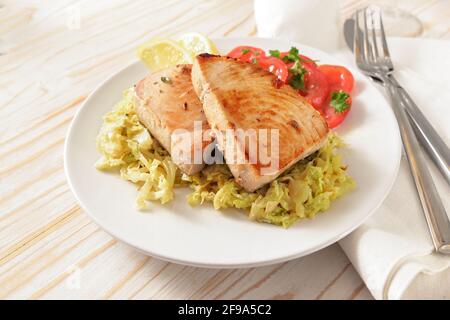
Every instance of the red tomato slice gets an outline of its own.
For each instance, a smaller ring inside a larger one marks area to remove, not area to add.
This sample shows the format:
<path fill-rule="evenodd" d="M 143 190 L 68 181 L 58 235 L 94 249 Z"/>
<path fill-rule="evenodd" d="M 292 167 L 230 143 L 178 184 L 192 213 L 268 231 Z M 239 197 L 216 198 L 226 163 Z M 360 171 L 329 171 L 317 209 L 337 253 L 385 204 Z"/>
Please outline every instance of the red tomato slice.
<path fill-rule="evenodd" d="M 346 117 L 349 112 L 350 112 L 351 108 L 351 107 L 345 110 L 341 113 L 336 112 L 334 108 L 330 105 L 330 101 L 327 101 L 327 104 L 324 109 L 324 114 L 329 128 L 334 128 L 341 124 Z M 347 101 L 347 103 L 351 106 L 352 102 L 352 98 L 350 96 Z"/>
<path fill-rule="evenodd" d="M 317 65 L 313 60 L 308 57 L 303 55 L 299 55 L 300 59 L 301 59 L 301 63 L 304 65 L 307 64 L 311 66 L 312 67 L 317 67 Z"/>
<path fill-rule="evenodd" d="M 317 66 L 315 62 L 313 60 L 306 56 L 300 54 L 299 56 L 301 61 L 302 65 L 307 64 L 311 66 L 312 67 Z M 281 52 L 280 54 L 280 58 L 282 59 L 290 52 Z M 291 63 L 290 61 L 289 63 Z"/>
<path fill-rule="evenodd" d="M 269 57 L 261 57 L 257 58 L 257 61 L 260 67 L 274 74 L 281 80 L 284 82 L 286 82 L 289 73 L 288 72 L 288 68 L 286 64 L 281 60 L 275 57 L 267 56 Z"/>
<path fill-rule="evenodd" d="M 307 71 L 305 78 L 305 92 L 300 92 L 300 94 L 306 98 L 311 104 L 315 108 L 321 112 L 323 111 L 323 106 L 325 102 L 330 94 L 329 84 L 325 75 L 314 65 L 307 63 L 301 64 Z"/>
<path fill-rule="evenodd" d="M 310 104 L 320 112 L 322 113 L 323 105 L 327 98 L 329 94 L 329 87 L 328 82 L 326 77 L 318 68 L 316 64 L 313 60 L 308 57 L 303 55 L 299 55 L 301 64 L 303 68 L 305 68 L 307 72 L 305 76 L 305 91 L 299 91 L 299 93 L 307 99 Z M 289 52 L 283 52 L 279 54 L 281 59 Z M 288 69 L 292 67 L 294 63 L 292 62 L 287 62 Z"/>
<path fill-rule="evenodd" d="M 340 113 L 336 112 L 334 108 L 330 105 L 331 97 L 333 92 L 341 90 L 349 94 L 350 94 L 353 89 L 354 83 L 354 78 L 350 71 L 343 66 L 327 65 L 322 65 L 317 68 L 326 76 L 330 87 L 329 97 L 323 106 L 323 110 L 327 123 L 330 128 L 334 128 L 341 124 L 352 108 L 349 108 Z M 352 102 L 351 96 L 347 99 L 347 103 L 351 106 Z"/>
<path fill-rule="evenodd" d="M 320 65 L 318 68 L 321 72 L 325 74 L 327 78 L 332 91 L 342 90 L 350 94 L 353 88 L 354 84 L 354 78 L 351 72 L 346 68 L 342 66 L 328 65 Z"/>
<path fill-rule="evenodd" d="M 265 57 L 265 51 L 261 49 L 256 47 L 246 46 L 238 46 L 228 53 L 227 56 L 238 59 L 245 62 L 251 62 L 255 58 L 261 57 Z"/>

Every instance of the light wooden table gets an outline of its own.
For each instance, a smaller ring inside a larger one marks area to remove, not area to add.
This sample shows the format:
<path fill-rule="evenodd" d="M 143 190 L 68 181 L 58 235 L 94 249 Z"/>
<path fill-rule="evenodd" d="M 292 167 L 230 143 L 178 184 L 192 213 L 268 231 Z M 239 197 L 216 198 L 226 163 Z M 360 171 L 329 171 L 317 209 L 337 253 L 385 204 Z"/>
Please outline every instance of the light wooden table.
<path fill-rule="evenodd" d="M 311 255 L 289 262 L 260 268 L 227 270 L 200 269 L 168 263 L 146 256 L 115 240 L 87 217 L 69 190 L 63 170 L 63 145 L 67 128 L 75 112 L 98 83 L 134 59 L 134 48 L 145 40 L 154 36 L 180 33 L 187 31 L 199 31 L 211 36 L 244 36 L 256 34 L 251 1 L 185 1 L 175 0 L 153 1 L 0 1 L 0 52 L 4 53 L 0 59 L 0 298 L 182 298 L 353 299 L 370 299 L 371 295 L 337 244 Z M 449 23 L 450 6 L 448 0 L 400 1 L 403 7 L 416 15 L 425 23 L 424 36 L 450 38 Z M 368 1 L 344 0 L 342 8 L 343 16 L 347 15 Z"/>

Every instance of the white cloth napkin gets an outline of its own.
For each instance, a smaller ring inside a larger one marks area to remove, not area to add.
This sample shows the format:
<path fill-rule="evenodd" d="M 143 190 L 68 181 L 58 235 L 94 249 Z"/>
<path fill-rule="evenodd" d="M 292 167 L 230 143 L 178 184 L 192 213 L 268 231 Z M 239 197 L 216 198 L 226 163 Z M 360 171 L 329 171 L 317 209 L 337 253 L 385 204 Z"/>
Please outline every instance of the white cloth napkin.
<path fill-rule="evenodd" d="M 339 243 L 375 298 L 380 299 L 450 299 L 450 257 L 435 253 L 421 207 L 409 169 L 407 160 L 403 157 L 397 180 L 390 193 L 378 211 L 365 223 Z M 450 144 L 450 78 L 450 42 L 434 40 L 390 38 L 389 43 L 399 81 L 407 90 L 448 145 Z M 299 26 L 299 19 L 305 12 L 305 1 L 295 1 L 284 0 L 288 6 L 276 1 L 277 9 L 271 7 L 270 1 L 255 0 L 255 15 L 259 36 L 284 37 L 288 35 L 290 40 L 314 46 L 314 43 L 306 42 L 303 31 Z M 434 179 L 447 211 L 450 212 L 450 187 L 446 184 L 433 165 L 429 162 Z M 337 47 L 328 51 L 339 56 L 344 64 L 353 65 L 353 57 L 349 50 Z"/>

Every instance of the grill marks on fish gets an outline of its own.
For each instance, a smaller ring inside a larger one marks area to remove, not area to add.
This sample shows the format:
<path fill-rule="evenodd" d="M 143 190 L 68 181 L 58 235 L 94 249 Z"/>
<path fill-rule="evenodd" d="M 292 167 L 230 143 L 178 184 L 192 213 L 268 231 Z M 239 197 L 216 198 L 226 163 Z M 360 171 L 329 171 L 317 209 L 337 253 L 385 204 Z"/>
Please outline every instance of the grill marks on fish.
<path fill-rule="evenodd" d="M 193 87 L 202 102 L 206 117 L 211 126 L 223 131 L 232 125 L 243 130 L 252 129 L 278 129 L 279 135 L 279 170 L 270 176 L 261 176 L 259 169 L 261 165 L 257 164 L 234 165 L 229 163 L 230 168 L 237 181 L 247 190 L 252 191 L 271 181 L 297 161 L 307 156 L 318 149 L 325 142 L 328 131 L 327 124 L 321 115 L 302 97 L 290 86 L 283 86 L 279 87 L 272 85 L 277 76 L 254 65 L 225 57 L 206 55 L 196 56 L 193 67 L 192 76 Z M 248 155 L 248 146 L 242 146 L 242 153 Z M 271 147 L 269 139 L 268 147 Z M 225 152 L 225 158 L 229 161 Z"/>

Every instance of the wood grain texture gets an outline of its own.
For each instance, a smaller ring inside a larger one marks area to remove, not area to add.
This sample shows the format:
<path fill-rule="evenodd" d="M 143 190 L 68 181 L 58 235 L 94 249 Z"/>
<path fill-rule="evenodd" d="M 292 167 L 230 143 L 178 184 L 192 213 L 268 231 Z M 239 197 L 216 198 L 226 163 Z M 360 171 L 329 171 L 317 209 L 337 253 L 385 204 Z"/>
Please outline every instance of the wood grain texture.
<path fill-rule="evenodd" d="M 0 263 L 0 298 L 27 298 L 170 299 L 371 299 L 370 294 L 338 245 L 333 245 L 312 255 L 285 263 L 260 268 L 227 270 L 201 269 L 176 265 L 145 256 L 126 245 L 116 241 L 89 219 L 78 205 L 67 185 L 63 170 L 63 144 L 68 126 L 75 112 L 97 84 L 133 60 L 135 46 L 155 36 L 168 35 L 191 31 L 199 31 L 211 36 L 247 36 L 256 34 L 251 0 L 211 1 L 194 0 L 136 1 L 28 1 L 10 0 L 0 2 L 4 5 L 0 10 Z M 425 25 L 424 36 L 450 39 L 450 6 L 447 0 L 399 1 L 402 7 L 419 17 Z M 342 4 L 342 15 L 347 16 L 357 8 L 366 5 L 369 1 L 345 0 Z M 80 12 L 80 26 L 67 24 L 74 13 Z"/>

